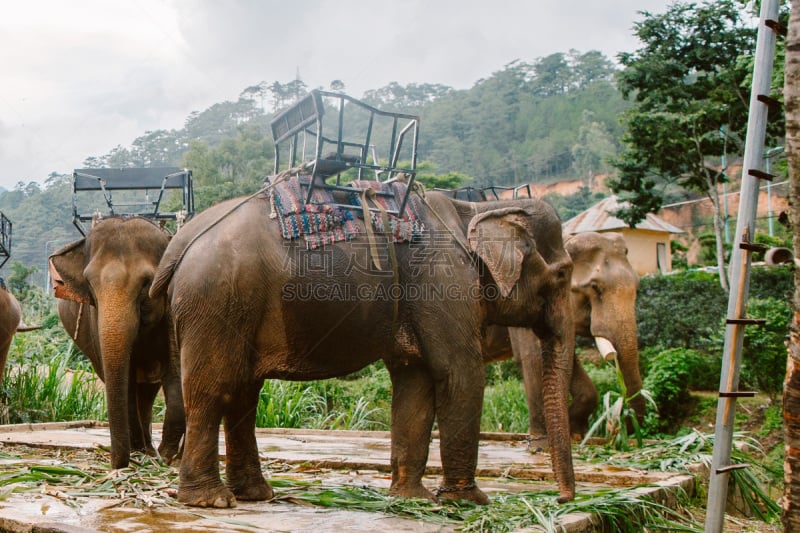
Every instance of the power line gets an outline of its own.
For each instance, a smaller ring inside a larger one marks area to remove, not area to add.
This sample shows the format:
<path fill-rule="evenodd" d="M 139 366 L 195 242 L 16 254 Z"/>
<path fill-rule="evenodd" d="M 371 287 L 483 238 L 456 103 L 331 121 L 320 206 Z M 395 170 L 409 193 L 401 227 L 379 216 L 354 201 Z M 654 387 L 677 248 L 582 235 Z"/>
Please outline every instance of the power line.
<path fill-rule="evenodd" d="M 662 209 L 672 207 L 694 203 L 705 202 L 710 200 L 707 198 L 701 198 L 699 199 L 689 200 L 662 205 Z M 781 185 L 788 184 L 790 180 L 786 180 L 781 182 L 769 184 L 767 184 L 771 187 L 775 187 Z M 728 193 L 722 194 L 719 196 L 723 197 L 740 194 L 740 191 L 734 191 Z M 763 190 L 767 188 L 767 185 L 761 185 L 758 190 Z"/>

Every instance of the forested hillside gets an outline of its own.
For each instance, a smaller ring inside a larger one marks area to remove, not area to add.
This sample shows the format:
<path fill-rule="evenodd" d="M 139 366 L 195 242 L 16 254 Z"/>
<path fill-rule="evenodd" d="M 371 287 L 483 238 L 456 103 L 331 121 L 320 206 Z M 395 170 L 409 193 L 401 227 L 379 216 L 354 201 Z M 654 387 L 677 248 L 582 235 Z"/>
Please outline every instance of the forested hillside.
<path fill-rule="evenodd" d="M 418 114 L 421 118 L 419 153 L 420 176 L 429 182 L 448 187 L 467 183 L 478 186 L 552 181 L 564 179 L 588 179 L 594 174 L 607 171 L 605 157 L 616 154 L 622 132 L 616 118 L 626 105 L 614 85 L 614 63 L 597 51 L 582 53 L 572 50 L 531 61 L 513 61 L 466 91 L 435 84 L 402 84 L 398 82 L 365 93 L 360 99 L 381 109 Z M 269 124 L 272 116 L 307 93 L 309 89 L 300 79 L 286 83 L 263 82 L 244 88 L 238 97 L 190 114 L 181 129 L 144 132 L 127 147 L 119 146 L 106 154 L 87 155 L 84 161 L 75 161 L 75 168 L 155 166 L 179 166 L 193 169 L 197 206 L 200 211 L 215 201 L 255 191 L 273 168 L 273 147 Z M 13 189 L 0 195 L 0 209 L 13 223 L 12 261 L 5 266 L 6 271 L 14 261 L 38 271 L 30 277 L 33 283 L 44 285 L 47 254 L 80 236 L 71 223 L 71 176 L 54 174 L 39 182 L 20 183 Z M 348 93 L 343 84 L 334 81 L 329 89 Z"/>

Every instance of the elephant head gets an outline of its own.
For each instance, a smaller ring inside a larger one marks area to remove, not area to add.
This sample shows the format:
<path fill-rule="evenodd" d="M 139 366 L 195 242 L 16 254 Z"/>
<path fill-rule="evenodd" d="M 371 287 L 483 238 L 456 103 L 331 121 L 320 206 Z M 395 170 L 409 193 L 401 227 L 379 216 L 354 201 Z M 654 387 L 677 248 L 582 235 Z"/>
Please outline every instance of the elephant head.
<path fill-rule="evenodd" d="M 636 395 L 630 402 L 641 422 L 645 411 L 645 399 L 637 394 L 642 387 L 639 365 L 638 340 L 636 317 L 636 300 L 639 278 L 627 258 L 627 248 L 622 236 L 616 233 L 587 232 L 565 237 L 565 246 L 573 261 L 572 298 L 577 335 L 594 338 L 605 358 L 617 357 L 629 398 Z"/>
<path fill-rule="evenodd" d="M 42 328 L 40 326 L 28 326 L 22 320 L 22 312 L 20 304 L 11 292 L 6 288 L 4 283 L 0 279 L 0 384 L 2 383 L 4 371 L 10 346 L 15 333 L 29 331 Z"/>
<path fill-rule="evenodd" d="M 178 452 L 174 432 L 182 434 L 183 414 L 180 405 L 180 382 L 170 334 L 169 317 L 165 299 L 150 299 L 148 292 L 159 261 L 168 243 L 168 236 L 152 222 L 142 218 L 109 218 L 95 224 L 87 236 L 56 251 L 50 258 L 56 296 L 62 299 L 57 307 L 64 327 L 82 351 L 91 361 L 98 375 L 105 383 L 111 439 L 112 467 L 119 468 L 127 466 L 132 445 L 152 452 L 150 437 L 150 421 L 153 401 L 162 381 L 167 401 L 167 412 L 162 449 L 167 445 L 166 456 Z"/>
<path fill-rule="evenodd" d="M 529 328 L 537 335 L 541 348 L 542 389 L 546 427 L 554 470 L 558 480 L 561 502 L 574 498 L 574 483 L 568 413 L 568 398 L 574 358 L 574 329 L 570 301 L 570 281 L 572 274 L 572 262 L 563 245 L 559 218 L 547 203 L 531 200 L 516 200 L 509 202 L 470 205 L 475 212 L 467 227 L 468 246 L 480 259 L 482 264 L 481 283 L 485 290 L 496 285 L 497 294 L 485 293 L 486 324 Z"/>

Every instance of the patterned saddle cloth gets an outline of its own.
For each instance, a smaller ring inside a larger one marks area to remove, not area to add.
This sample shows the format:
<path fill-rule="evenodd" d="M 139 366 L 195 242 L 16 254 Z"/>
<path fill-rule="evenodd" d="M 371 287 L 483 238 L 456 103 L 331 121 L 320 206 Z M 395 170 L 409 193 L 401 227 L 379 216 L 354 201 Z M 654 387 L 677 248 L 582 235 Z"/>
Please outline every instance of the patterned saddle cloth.
<path fill-rule="evenodd" d="M 390 234 L 393 242 L 398 243 L 408 242 L 424 230 L 424 225 L 418 214 L 417 197 L 411 193 L 408 197 L 402 216 L 392 215 L 388 211 L 399 212 L 400 204 L 406 193 L 406 184 L 397 181 L 386 183 L 375 181 L 357 180 L 349 184 L 356 189 L 350 196 L 350 204 L 362 206 L 362 190 L 371 189 L 376 193 L 389 193 L 389 195 L 383 194 L 377 194 L 369 196 L 368 201 L 373 203 L 372 207 L 378 207 L 378 211 L 371 211 L 371 217 L 375 233 Z"/>
<path fill-rule="evenodd" d="M 283 237 L 290 240 L 303 236 L 309 249 L 315 249 L 335 242 L 353 238 L 358 232 L 352 213 L 332 206 L 335 203 L 331 191 L 323 188 L 315 188 L 311 199 L 312 203 L 305 204 L 310 176 L 300 176 L 296 175 L 277 183 L 271 190 L 269 195 L 272 212 L 270 216 L 278 219 Z"/>
<path fill-rule="evenodd" d="M 284 238 L 290 240 L 303 236 L 308 249 L 316 249 L 335 242 L 354 238 L 360 233 L 353 212 L 347 209 L 333 206 L 336 202 L 331 190 L 318 187 L 314 189 L 310 203 L 306 203 L 310 175 L 294 175 L 275 184 L 268 194 L 271 207 L 271 218 L 277 218 Z M 393 242 L 400 243 L 409 241 L 425 228 L 419 218 L 417 200 L 410 194 L 402 217 L 391 215 L 386 211 L 398 211 L 399 203 L 405 194 L 406 184 L 395 182 L 387 184 L 375 181 L 355 181 L 349 184 L 354 190 L 348 196 L 349 204 L 361 207 L 364 188 L 376 192 L 393 193 L 393 195 L 368 194 L 367 203 L 376 208 L 370 215 L 375 233 L 391 234 Z M 358 217 L 364 218 L 359 208 Z"/>

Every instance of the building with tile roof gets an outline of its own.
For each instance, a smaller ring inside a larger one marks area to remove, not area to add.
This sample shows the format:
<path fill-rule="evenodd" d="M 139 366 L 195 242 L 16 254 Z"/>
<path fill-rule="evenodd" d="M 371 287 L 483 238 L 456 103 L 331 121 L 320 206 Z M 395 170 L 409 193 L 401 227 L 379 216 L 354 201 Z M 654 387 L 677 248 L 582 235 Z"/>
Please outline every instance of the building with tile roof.
<path fill-rule="evenodd" d="M 628 259 L 639 275 L 658 272 L 669 272 L 671 268 L 671 235 L 683 233 L 681 229 L 659 218 L 651 213 L 633 228 L 629 227 L 627 223 L 611 214 L 624 205 L 616 196 L 610 196 L 562 224 L 564 233 L 573 234 L 592 231 L 599 232 L 616 232 L 622 235 L 628 247 Z"/>

